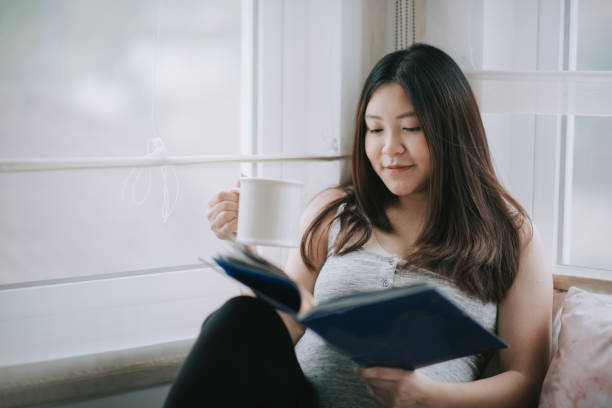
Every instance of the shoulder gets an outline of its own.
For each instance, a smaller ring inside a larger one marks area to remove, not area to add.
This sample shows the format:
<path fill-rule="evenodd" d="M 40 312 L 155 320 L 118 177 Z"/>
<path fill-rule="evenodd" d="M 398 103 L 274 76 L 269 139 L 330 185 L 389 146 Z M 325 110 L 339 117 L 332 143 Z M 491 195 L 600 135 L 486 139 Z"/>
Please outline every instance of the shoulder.
<path fill-rule="evenodd" d="M 532 243 L 534 239 L 539 240 L 539 235 L 536 236 L 538 233 L 535 225 L 530 218 L 522 216 L 517 220 L 519 224 L 517 229 L 518 233 L 520 246 L 521 251 Z"/>
<path fill-rule="evenodd" d="M 302 214 L 301 221 L 302 229 L 307 227 L 334 202 L 341 198 L 345 195 L 344 189 L 341 187 L 335 187 L 333 188 L 329 188 L 322 191 L 315 195 L 306 206 Z M 334 215 L 333 213 L 325 217 L 331 219 Z"/>
<path fill-rule="evenodd" d="M 529 218 L 525 218 L 518 229 L 519 245 L 519 267 L 518 274 L 538 275 L 544 271 L 549 272 L 551 268 L 543 268 L 542 266 L 547 263 L 546 260 L 547 259 L 541 235 L 536 225 Z"/>
<path fill-rule="evenodd" d="M 523 291 L 529 288 L 526 292 L 530 292 L 535 288 L 539 288 L 545 292 L 552 291 L 552 264 L 546 253 L 539 230 L 530 220 L 526 220 L 519 229 L 519 243 L 520 243 L 518 268 L 512 290 L 517 291 Z"/>
<path fill-rule="evenodd" d="M 333 210 L 339 207 L 336 204 L 340 205 L 340 201 L 344 196 L 344 189 L 339 187 L 324 190 L 316 195 L 306 206 L 300 219 L 302 260 L 309 269 L 317 271 L 321 268 L 326 259 L 330 227 L 336 212 Z"/>
<path fill-rule="evenodd" d="M 542 268 L 543 264 L 547 262 L 544 248 L 542 242 L 541 236 L 537 227 L 529 217 L 522 217 L 517 228 L 519 243 L 519 267 L 517 272 L 517 276 L 525 278 L 525 275 L 538 275 L 545 269 L 549 272 L 549 268 Z"/>
<path fill-rule="evenodd" d="M 551 261 L 543 246 L 537 227 L 531 222 L 527 221 L 519 228 L 520 246 L 520 253 L 518 270 L 513 283 L 505 297 L 499 305 L 498 316 L 498 334 L 512 347 L 500 352 L 500 361 L 505 370 L 516 370 L 523 373 L 532 381 L 541 381 L 545 372 L 550 352 L 552 300 L 553 289 Z"/>
<path fill-rule="evenodd" d="M 308 207 L 309 206 L 324 208 L 332 202 L 344 196 L 346 191 L 341 187 L 332 187 L 334 188 L 329 188 L 322 191 L 315 195 L 309 203 Z"/>

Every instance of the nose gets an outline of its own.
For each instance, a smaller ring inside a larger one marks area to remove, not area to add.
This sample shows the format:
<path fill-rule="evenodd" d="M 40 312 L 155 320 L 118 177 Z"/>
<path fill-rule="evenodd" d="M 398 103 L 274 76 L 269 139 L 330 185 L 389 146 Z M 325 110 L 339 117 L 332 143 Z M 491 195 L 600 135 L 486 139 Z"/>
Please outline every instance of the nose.
<path fill-rule="evenodd" d="M 400 135 L 400 131 L 394 129 L 389 131 L 385 133 L 384 143 L 382 153 L 391 156 L 399 154 L 405 152 L 406 148 L 403 143 Z"/>

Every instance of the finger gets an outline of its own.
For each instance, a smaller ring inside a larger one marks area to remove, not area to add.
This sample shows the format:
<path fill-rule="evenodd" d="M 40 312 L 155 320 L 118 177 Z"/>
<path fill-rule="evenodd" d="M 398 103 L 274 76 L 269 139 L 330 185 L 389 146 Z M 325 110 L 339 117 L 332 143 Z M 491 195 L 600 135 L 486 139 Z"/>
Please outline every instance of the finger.
<path fill-rule="evenodd" d="M 392 380 L 388 379 L 372 378 L 366 378 L 362 377 L 362 379 L 366 385 L 370 387 L 374 390 L 378 392 L 382 389 L 386 389 L 393 386 L 398 383 L 397 379 Z"/>
<path fill-rule="evenodd" d="M 209 204 L 207 207 L 206 212 L 206 218 L 208 219 L 209 223 L 216 217 L 219 211 L 217 205 L 218 204 L 212 205 Z"/>
<path fill-rule="evenodd" d="M 217 193 L 209 200 L 208 204 L 209 206 L 213 206 L 221 202 L 225 201 L 229 201 L 238 202 L 238 195 L 236 192 L 228 191 L 222 191 Z"/>
<path fill-rule="evenodd" d="M 228 224 L 232 225 L 230 224 L 235 220 L 237 224 L 237 213 L 221 212 L 211 221 L 211 228 L 215 234 L 219 233 L 224 234 L 228 232 L 227 227 L 224 231 L 223 228 Z"/>
<path fill-rule="evenodd" d="M 206 212 L 206 217 L 212 229 L 215 220 L 218 216 L 221 211 L 218 207 L 214 206 L 213 207 L 209 207 Z"/>
<path fill-rule="evenodd" d="M 361 367 L 357 367 L 356 369 L 356 373 L 365 380 L 378 378 L 380 369 L 379 367 L 371 367 L 367 368 Z"/>
<path fill-rule="evenodd" d="M 226 224 L 220 228 L 219 232 L 223 237 L 227 237 L 228 238 L 233 235 L 236 236 L 237 224 L 238 219 L 236 218 Z"/>
<path fill-rule="evenodd" d="M 239 206 L 237 202 L 229 201 L 223 201 L 207 208 L 206 215 L 209 222 L 218 216 L 222 212 L 238 213 Z"/>
<path fill-rule="evenodd" d="M 379 405 L 384 406 L 385 406 L 385 402 L 383 398 L 374 388 L 369 385 L 366 385 L 366 389 L 369 394 Z"/>
<path fill-rule="evenodd" d="M 211 224 L 211 228 L 212 230 L 220 232 L 226 225 L 227 224 L 233 222 L 231 221 L 237 220 L 237 215 L 235 214 L 225 212 L 221 212 L 212 220 Z"/>
<path fill-rule="evenodd" d="M 220 196 L 221 192 L 219 192 L 210 198 L 210 199 L 207 204 L 210 207 L 215 205 L 219 202 L 222 201 Z"/>
<path fill-rule="evenodd" d="M 394 389 L 398 383 L 398 381 L 389 380 L 373 379 L 367 379 L 369 380 L 365 380 L 365 383 L 370 386 L 373 390 L 379 393 L 384 390 Z"/>
<path fill-rule="evenodd" d="M 357 367 L 354 367 L 354 371 L 357 375 L 361 377 L 363 376 L 363 370 L 365 369 L 359 366 L 355 366 Z"/>
<path fill-rule="evenodd" d="M 365 379 L 384 379 L 393 380 L 401 377 L 406 374 L 405 370 L 398 369 L 385 367 L 377 367 L 361 368 L 356 373 Z"/>
<path fill-rule="evenodd" d="M 237 202 L 229 201 L 222 201 L 207 209 L 207 218 L 209 221 L 217 217 L 222 212 L 234 213 L 237 215 L 239 206 Z"/>

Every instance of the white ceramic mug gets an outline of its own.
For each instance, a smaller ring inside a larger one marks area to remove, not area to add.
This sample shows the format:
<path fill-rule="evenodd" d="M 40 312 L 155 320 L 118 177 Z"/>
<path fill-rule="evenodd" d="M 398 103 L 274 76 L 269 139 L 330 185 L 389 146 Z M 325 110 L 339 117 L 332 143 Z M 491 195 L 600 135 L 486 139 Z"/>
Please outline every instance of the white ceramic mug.
<path fill-rule="evenodd" d="M 240 192 L 237 236 L 237 241 L 249 245 L 256 245 L 286 247 L 298 247 L 299 233 L 299 220 L 301 209 L 301 199 L 303 183 L 298 181 L 258 178 L 240 178 L 240 187 L 233 190 Z"/>

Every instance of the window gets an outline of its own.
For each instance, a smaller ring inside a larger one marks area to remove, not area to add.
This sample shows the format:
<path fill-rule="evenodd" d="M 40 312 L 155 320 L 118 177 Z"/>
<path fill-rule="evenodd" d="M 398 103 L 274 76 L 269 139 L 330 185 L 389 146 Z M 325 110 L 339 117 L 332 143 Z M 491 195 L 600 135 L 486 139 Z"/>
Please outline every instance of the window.
<path fill-rule="evenodd" d="M 612 270 L 612 254 L 609 250 L 609 245 L 612 240 L 612 180 L 608 175 L 612 174 L 612 166 L 609 159 L 612 155 L 612 139 L 610 131 L 612 127 L 612 109 L 601 112 L 586 112 L 580 115 L 571 115 L 567 117 L 563 164 L 564 183 L 562 237 L 560 256 L 560 262 L 567 265 Z M 570 3 L 567 70 L 576 71 L 605 71 L 612 72 L 612 54 L 605 51 L 612 40 L 612 10 L 609 6 L 609 2 L 593 0 L 583 0 Z"/>
<path fill-rule="evenodd" d="M 206 161 L 224 155 L 238 156 L 241 151 L 241 70 L 244 4 L 240 1 L 190 1 L 76 2 L 10 1 L 0 3 L 0 45 L 4 52 L 0 75 L 0 187 L 4 192 L 0 201 L 0 349 L 0 365 L 10 365 L 127 348 L 193 337 L 204 315 L 237 290 L 213 273 L 205 273 L 195 265 L 196 253 L 205 255 L 214 239 L 207 227 L 203 210 L 206 197 L 232 183 L 239 172 L 239 162 Z M 184 162 L 205 164 L 184 167 Z"/>
<path fill-rule="evenodd" d="M 184 156 L 239 155 L 240 149 L 241 1 L 181 1 L 177 2 L 149 1 L 128 2 L 68 1 L 52 5 L 47 1 L 2 2 L 1 42 L 4 53 L 1 80 L 0 133 L 2 137 L 2 158 L 26 166 L 41 158 L 56 168 L 82 158 L 83 169 L 0 173 L 2 194 L 0 249 L 0 284 L 13 284 L 193 265 L 196 252 L 212 242 L 203 217 L 204 196 L 232 181 L 239 172 L 237 164 L 212 164 L 207 166 L 115 167 L 112 160 L 134 157 L 144 159 Z"/>
<path fill-rule="evenodd" d="M 536 1 L 523 0 L 514 2 L 496 1 L 432 2 L 416 1 L 416 39 L 439 46 L 453 56 L 466 73 L 477 95 L 497 171 L 502 181 L 534 219 L 553 262 L 557 287 L 563 287 L 562 275 L 583 276 L 608 281 L 612 280 L 612 261 L 608 247 L 612 237 L 609 211 L 612 206 L 612 185 L 609 178 L 612 147 L 608 131 L 612 114 L 612 65 L 607 48 L 612 36 L 608 23 L 612 16 L 607 2 L 592 0 L 542 0 Z"/>
<path fill-rule="evenodd" d="M 4 2 L 0 6 L 0 41 L 7 61 L 0 69 L 0 121 L 1 133 L 0 186 L 5 192 L 0 200 L 0 333 L 0 366 L 9 365 L 194 338 L 205 315 L 238 290 L 227 279 L 195 263 L 198 256 L 211 256 L 219 244 L 205 220 L 205 203 L 214 193 L 232 186 L 242 171 L 250 175 L 304 180 L 304 203 L 323 188 L 336 184 L 346 175 L 352 120 L 360 86 L 370 68 L 384 53 L 385 8 L 383 2 L 303 1 L 260 0 L 210 1 L 141 1 L 111 4 L 102 1 L 82 2 L 74 0 L 51 6 L 46 1 Z M 282 263 L 285 252 L 267 248 L 263 253 Z"/>

